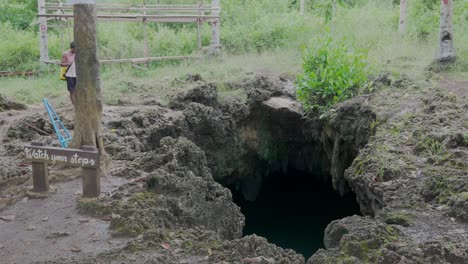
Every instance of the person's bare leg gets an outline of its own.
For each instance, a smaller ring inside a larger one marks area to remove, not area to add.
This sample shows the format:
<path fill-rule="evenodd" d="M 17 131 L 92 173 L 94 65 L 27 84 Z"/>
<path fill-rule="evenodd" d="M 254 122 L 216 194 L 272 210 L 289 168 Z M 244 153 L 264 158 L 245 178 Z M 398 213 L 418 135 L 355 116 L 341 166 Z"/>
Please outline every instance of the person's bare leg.
<path fill-rule="evenodd" d="M 74 93 L 72 92 L 70 92 L 70 98 L 71 100 L 73 106 L 74 104 Z"/>

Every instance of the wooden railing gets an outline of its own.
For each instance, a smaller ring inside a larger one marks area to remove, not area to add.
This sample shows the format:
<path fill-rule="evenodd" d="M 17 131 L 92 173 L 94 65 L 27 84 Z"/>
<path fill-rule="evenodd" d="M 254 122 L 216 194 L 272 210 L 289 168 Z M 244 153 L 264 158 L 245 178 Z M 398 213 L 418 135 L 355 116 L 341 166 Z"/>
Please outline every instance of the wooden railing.
<path fill-rule="evenodd" d="M 152 61 L 171 60 L 184 60 L 202 58 L 198 55 L 164 56 L 151 56 L 149 51 L 148 32 L 147 23 L 197 23 L 197 45 L 198 51 L 208 50 L 212 54 L 217 53 L 221 46 L 219 40 L 220 0 L 212 0 L 212 4 L 160 5 L 152 5 L 98 4 L 96 5 L 98 21 L 121 22 L 139 22 L 143 23 L 144 58 L 124 58 L 100 60 L 101 63 L 147 63 Z M 46 3 L 46 0 L 39 0 L 38 8 L 39 12 L 37 16 L 39 20 L 41 39 L 41 61 L 45 63 L 52 63 L 57 64 L 58 60 L 50 60 L 48 54 L 47 32 L 48 30 L 47 21 L 56 20 L 66 21 L 66 26 L 62 26 L 56 27 L 61 30 L 62 46 L 64 47 L 63 33 L 64 29 L 70 25 L 69 21 L 73 20 L 73 5 L 51 4 Z M 202 47 L 201 34 L 202 24 L 206 22 L 210 23 L 212 27 L 212 39 L 209 47 Z"/>

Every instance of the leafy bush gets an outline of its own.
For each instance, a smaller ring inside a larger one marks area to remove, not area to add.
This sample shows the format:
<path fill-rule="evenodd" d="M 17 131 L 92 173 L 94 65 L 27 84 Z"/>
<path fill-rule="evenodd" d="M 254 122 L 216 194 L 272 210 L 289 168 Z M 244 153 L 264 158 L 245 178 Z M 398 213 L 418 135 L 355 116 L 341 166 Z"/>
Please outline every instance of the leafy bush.
<path fill-rule="evenodd" d="M 323 113 L 336 103 L 343 101 L 352 97 L 359 92 L 359 88 L 367 82 L 368 69 L 364 54 L 352 54 L 343 43 L 333 41 L 331 37 L 327 36 L 317 40 L 318 46 L 310 48 L 305 54 L 303 58 L 303 73 L 298 75 L 297 84 L 298 84 L 297 95 L 298 99 L 302 102 L 305 110 L 309 112 L 314 112 Z"/>
<path fill-rule="evenodd" d="M 408 16 L 407 20 L 408 30 L 409 35 L 419 40 L 424 41 L 428 40 L 430 35 L 438 33 L 439 20 L 440 12 L 440 1 L 426 0 L 417 0 L 413 1 L 408 1 Z"/>
<path fill-rule="evenodd" d="M 0 23 L 0 36 L 2 36 L 0 40 L 0 70 L 23 70 L 30 69 L 33 64 L 39 60 L 39 49 L 37 43 L 37 38 L 34 32 L 30 31 L 16 31 L 10 23 Z"/>
<path fill-rule="evenodd" d="M 30 24 L 34 19 L 36 14 L 37 8 L 37 1 L 25 0 L 10 0 L 6 1 L 4 0 L 0 0 L 0 23 L 8 22 L 16 29 L 24 30 L 28 29 Z"/>

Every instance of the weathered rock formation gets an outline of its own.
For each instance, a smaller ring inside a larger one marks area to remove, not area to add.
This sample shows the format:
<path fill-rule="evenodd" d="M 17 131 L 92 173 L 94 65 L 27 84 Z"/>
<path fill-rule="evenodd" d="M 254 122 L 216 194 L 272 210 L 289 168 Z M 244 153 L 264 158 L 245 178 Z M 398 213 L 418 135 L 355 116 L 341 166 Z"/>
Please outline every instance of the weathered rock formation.
<path fill-rule="evenodd" d="M 110 175 L 129 178 L 133 181 L 95 200 L 80 200 L 80 210 L 91 215 L 112 215 L 111 228 L 115 235 L 128 235 L 136 238 L 123 249 L 76 261 L 82 263 L 118 263 L 155 261 L 161 263 L 305 263 L 304 257 L 292 251 L 279 248 L 256 236 L 242 237 L 244 218 L 232 200 L 231 193 L 221 185 L 235 185 L 250 201 L 255 199 L 264 179 L 273 171 L 293 169 L 303 171 L 320 178 L 331 178 L 334 189 L 340 193 L 355 191 L 363 216 L 354 216 L 332 222 L 325 231 L 325 249 L 320 250 L 306 263 L 468 263 L 468 177 L 467 104 L 455 96 L 434 88 L 421 88 L 407 78 L 395 81 L 387 76 L 375 81 L 381 89 L 373 94 L 358 97 L 338 105 L 321 118 L 304 118 L 300 104 L 295 101 L 293 84 L 286 79 L 265 76 L 253 76 L 236 83 L 224 83 L 223 89 L 239 91 L 240 97 L 228 98 L 218 95 L 218 84 L 201 82 L 199 86 L 175 96 L 166 108 L 160 105 L 130 106 L 113 108 L 105 113 L 105 149 L 114 158 Z M 21 131 L 12 126 L 11 135 L 18 140 L 40 139 L 47 140 L 47 136 L 33 134 L 23 139 Z"/>
<path fill-rule="evenodd" d="M 26 106 L 23 104 L 7 99 L 4 95 L 0 94 L 0 112 L 6 111 L 9 110 L 22 110 L 26 109 Z"/>

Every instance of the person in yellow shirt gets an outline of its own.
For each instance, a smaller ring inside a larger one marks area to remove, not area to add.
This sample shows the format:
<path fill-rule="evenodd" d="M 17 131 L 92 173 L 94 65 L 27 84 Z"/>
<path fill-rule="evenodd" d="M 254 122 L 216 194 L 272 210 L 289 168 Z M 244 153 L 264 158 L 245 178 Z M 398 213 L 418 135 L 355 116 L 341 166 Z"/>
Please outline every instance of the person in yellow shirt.
<path fill-rule="evenodd" d="M 73 105 L 74 103 L 74 92 L 76 84 L 76 69 L 74 61 L 75 57 L 75 47 L 74 42 L 70 42 L 70 49 L 64 52 L 62 56 L 60 64 L 61 68 L 61 75 L 60 79 L 66 78 L 65 79 L 67 82 L 67 88 L 70 94 L 70 98 Z"/>

